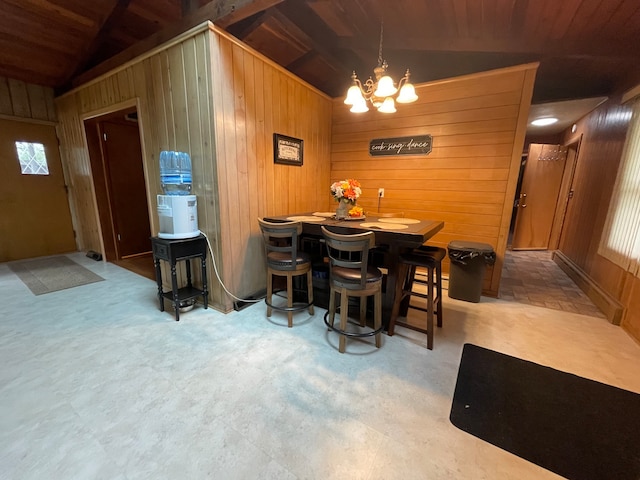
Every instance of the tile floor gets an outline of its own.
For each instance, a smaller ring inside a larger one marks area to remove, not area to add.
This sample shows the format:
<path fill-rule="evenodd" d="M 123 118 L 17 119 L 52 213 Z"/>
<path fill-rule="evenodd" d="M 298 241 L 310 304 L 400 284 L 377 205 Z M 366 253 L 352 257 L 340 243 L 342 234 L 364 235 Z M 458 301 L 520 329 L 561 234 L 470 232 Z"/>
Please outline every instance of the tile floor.
<path fill-rule="evenodd" d="M 314 316 L 298 312 L 290 330 L 283 314 L 266 319 L 264 302 L 227 315 L 197 307 L 174 322 L 172 312 L 159 312 L 154 281 L 109 263 L 95 262 L 78 253 L 69 257 L 103 277 L 106 281 L 35 297 L 5 264 L 0 264 L 0 287 L 4 304 L 0 324 L 0 479 L 51 479 L 227 479 L 556 479 L 560 477 L 455 428 L 448 419 L 462 347 L 468 342 L 640 393 L 640 346 L 622 330 L 595 316 L 486 297 L 476 304 L 444 298 L 444 327 L 436 332 L 434 351 L 426 350 L 424 335 L 398 327 L 393 337 L 384 336 L 381 350 L 364 341 L 348 341 L 346 355 L 337 353 L 337 336 L 325 330 L 320 307 Z"/>
<path fill-rule="evenodd" d="M 503 267 L 499 295 L 501 299 L 554 309 L 579 313 L 604 318 L 605 316 L 553 260 L 551 251 L 513 251 L 507 250 Z"/>

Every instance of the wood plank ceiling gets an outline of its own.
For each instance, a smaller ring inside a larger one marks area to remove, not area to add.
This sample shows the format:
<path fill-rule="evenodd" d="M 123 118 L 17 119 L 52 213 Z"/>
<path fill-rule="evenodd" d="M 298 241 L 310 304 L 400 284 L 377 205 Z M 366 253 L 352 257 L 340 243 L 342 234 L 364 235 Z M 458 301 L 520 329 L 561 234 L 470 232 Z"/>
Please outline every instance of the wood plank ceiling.
<path fill-rule="evenodd" d="M 634 0 L 242 0 L 0 0 L 0 76 L 53 87 L 60 93 L 184 30 L 207 19 L 216 19 L 217 24 L 319 89 L 334 97 L 343 95 L 350 82 L 351 71 L 355 69 L 363 80 L 372 74 L 378 59 L 381 25 L 383 21 L 383 55 L 396 79 L 409 67 L 416 83 L 535 61 L 541 61 L 534 92 L 534 103 L 609 95 L 640 83 L 640 2 Z"/>

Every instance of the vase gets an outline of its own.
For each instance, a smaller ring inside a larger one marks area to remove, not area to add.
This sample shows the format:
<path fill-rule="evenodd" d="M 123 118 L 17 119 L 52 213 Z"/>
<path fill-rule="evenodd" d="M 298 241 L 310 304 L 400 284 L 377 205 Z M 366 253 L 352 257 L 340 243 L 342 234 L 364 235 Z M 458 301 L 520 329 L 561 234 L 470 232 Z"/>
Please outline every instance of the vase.
<path fill-rule="evenodd" d="M 348 218 L 349 214 L 349 211 L 353 206 L 352 202 L 343 199 L 339 201 L 337 210 L 336 211 L 336 219 L 344 219 Z"/>

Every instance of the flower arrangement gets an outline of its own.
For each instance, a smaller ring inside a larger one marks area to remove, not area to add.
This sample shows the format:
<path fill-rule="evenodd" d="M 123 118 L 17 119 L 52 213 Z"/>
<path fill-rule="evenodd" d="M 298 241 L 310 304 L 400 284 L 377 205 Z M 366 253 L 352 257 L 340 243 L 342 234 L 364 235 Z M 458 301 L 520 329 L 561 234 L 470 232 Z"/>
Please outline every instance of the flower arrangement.
<path fill-rule="evenodd" d="M 331 191 L 332 195 L 337 202 L 343 201 L 348 202 L 354 205 L 361 194 L 361 185 L 357 180 L 351 179 L 348 179 L 336 182 L 331 185 Z"/>

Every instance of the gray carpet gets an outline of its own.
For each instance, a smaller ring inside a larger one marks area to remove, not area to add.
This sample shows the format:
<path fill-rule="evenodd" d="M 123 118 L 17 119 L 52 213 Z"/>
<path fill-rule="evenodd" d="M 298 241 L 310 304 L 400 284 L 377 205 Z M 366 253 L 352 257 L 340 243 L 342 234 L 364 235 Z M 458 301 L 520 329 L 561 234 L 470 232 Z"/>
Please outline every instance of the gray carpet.
<path fill-rule="evenodd" d="M 9 267 L 35 295 L 40 295 L 79 286 L 104 280 L 103 278 L 87 269 L 65 256 L 50 257 L 13 262 L 8 264 Z"/>

